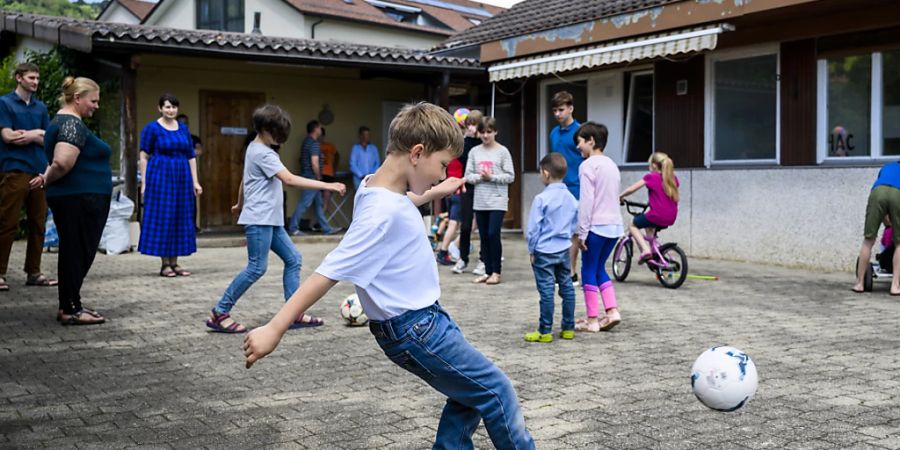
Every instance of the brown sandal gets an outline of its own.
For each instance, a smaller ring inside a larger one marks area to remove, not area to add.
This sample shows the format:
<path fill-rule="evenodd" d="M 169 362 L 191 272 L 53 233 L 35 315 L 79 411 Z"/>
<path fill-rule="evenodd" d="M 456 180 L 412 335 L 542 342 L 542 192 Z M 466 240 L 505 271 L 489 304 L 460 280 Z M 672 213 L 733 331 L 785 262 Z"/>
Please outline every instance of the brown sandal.
<path fill-rule="evenodd" d="M 170 265 L 163 265 L 161 268 L 159 275 L 162 277 L 172 278 L 177 276 L 177 274 Z"/>
<path fill-rule="evenodd" d="M 193 273 L 192 272 L 182 269 L 179 265 L 175 265 L 171 267 L 174 273 L 178 276 L 182 276 L 186 277 L 191 275 Z"/>
<path fill-rule="evenodd" d="M 10 288 L 6 281 L 5 277 L 0 277 L 0 292 L 7 291 L 9 291 Z"/>
<path fill-rule="evenodd" d="M 65 314 L 60 316 L 60 321 L 62 325 L 90 325 L 101 324 L 105 322 L 105 318 L 95 311 L 83 307 L 81 310 L 75 312 L 67 317 Z"/>
<path fill-rule="evenodd" d="M 35 275 L 28 275 L 26 281 L 26 286 L 37 286 L 50 287 L 58 285 L 58 280 L 47 278 L 43 273 L 39 273 Z"/>

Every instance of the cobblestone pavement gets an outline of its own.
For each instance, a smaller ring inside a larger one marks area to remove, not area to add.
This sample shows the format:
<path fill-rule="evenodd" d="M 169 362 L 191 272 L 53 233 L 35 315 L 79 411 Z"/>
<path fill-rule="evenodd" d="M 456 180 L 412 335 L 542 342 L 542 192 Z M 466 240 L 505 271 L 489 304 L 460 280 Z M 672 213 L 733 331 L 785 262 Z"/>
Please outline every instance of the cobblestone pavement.
<path fill-rule="evenodd" d="M 618 290 L 624 322 L 613 331 L 545 344 L 523 342 L 523 333 L 537 329 L 537 296 L 523 241 L 506 238 L 504 281 L 500 286 L 472 285 L 470 275 L 454 275 L 442 267 L 443 303 L 472 342 L 509 374 L 519 392 L 528 425 L 541 449 L 608 448 L 900 448 L 900 301 L 888 295 L 886 284 L 878 284 L 876 293 L 857 295 L 850 292 L 851 274 L 831 274 L 708 260 L 691 260 L 692 273 L 720 275 L 721 281 L 689 281 L 676 291 L 662 289 L 642 266 Z M 196 272 L 191 278 L 163 279 L 158 276 L 158 260 L 140 255 L 99 256 L 84 287 L 85 303 L 107 315 L 109 322 L 97 327 L 63 327 L 54 321 L 56 289 L 24 287 L 24 275 L 10 269 L 11 292 L 0 293 L 0 448 L 202 448 L 417 449 L 430 447 L 443 403 L 440 394 L 385 359 L 366 328 L 348 328 L 339 323 L 338 304 L 353 288 L 341 283 L 311 310 L 328 321 L 322 328 L 289 331 L 277 351 L 250 370 L 242 368 L 241 337 L 208 333 L 203 324 L 206 313 L 247 258 L 243 248 L 204 249 L 181 263 Z M 737 346 L 753 356 L 761 378 L 758 393 L 742 413 L 719 413 L 706 409 L 690 394 L 689 375 L 692 362 L 706 347 L 722 343 Z M 281 262 L 272 256 L 269 273 L 237 304 L 234 316 L 250 327 L 262 325 L 281 305 Z M 305 279 L 334 243 L 301 243 Z M 24 247 L 20 241 L 14 248 L 11 269 L 22 267 Z M 477 448 L 492 448 L 482 426 L 475 437 Z M 55 276 L 56 255 L 44 257 L 45 270 Z M 584 312 L 580 293 L 578 315 Z"/>

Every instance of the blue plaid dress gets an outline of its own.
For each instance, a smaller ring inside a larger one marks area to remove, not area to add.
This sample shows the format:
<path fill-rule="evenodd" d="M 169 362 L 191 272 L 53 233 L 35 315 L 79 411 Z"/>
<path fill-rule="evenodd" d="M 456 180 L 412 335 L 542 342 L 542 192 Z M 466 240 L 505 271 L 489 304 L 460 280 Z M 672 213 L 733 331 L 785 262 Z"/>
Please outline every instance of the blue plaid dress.
<path fill-rule="evenodd" d="M 179 129 L 174 131 L 167 130 L 155 120 L 144 127 L 140 139 L 140 150 L 150 155 L 145 175 L 144 209 L 142 219 L 139 250 L 142 254 L 164 257 L 186 256 L 196 252 L 196 234 L 194 220 L 195 199 L 189 161 L 195 157 L 190 130 L 184 125 L 179 123 Z"/>

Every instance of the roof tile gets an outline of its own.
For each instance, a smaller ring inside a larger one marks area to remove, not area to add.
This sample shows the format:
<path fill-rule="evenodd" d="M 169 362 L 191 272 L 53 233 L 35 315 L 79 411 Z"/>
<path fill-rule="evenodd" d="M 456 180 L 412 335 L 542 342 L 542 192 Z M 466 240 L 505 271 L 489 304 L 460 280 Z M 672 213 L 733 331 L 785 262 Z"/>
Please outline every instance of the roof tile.
<path fill-rule="evenodd" d="M 505 11 L 485 20 L 481 24 L 454 35 L 438 47 L 443 48 L 474 45 L 585 22 L 629 12 L 634 12 L 683 0 L 526 0 Z"/>
<path fill-rule="evenodd" d="M 102 46 L 132 48 L 147 44 L 177 49 L 189 48 L 210 51 L 228 49 L 239 51 L 299 58 L 322 58 L 339 62 L 361 64 L 365 63 L 410 66 L 425 66 L 436 69 L 457 69 L 480 70 L 480 63 L 475 59 L 432 55 L 420 50 L 385 47 L 329 41 L 279 37 L 258 34 L 225 32 L 210 30 L 187 30 L 139 25 L 135 25 L 0 11 L 0 29 L 11 32 L 39 37 L 51 37 L 55 34 L 45 32 L 60 29 L 75 32 Z"/>

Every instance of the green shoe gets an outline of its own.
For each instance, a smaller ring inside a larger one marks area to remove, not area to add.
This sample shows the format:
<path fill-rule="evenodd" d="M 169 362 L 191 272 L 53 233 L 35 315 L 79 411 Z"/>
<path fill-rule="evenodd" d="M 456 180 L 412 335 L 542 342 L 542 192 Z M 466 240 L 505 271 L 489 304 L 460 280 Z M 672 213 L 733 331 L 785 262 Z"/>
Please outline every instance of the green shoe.
<path fill-rule="evenodd" d="M 537 331 L 533 332 L 527 333 L 524 338 L 526 342 L 534 342 L 549 343 L 553 341 L 553 337 L 551 333 L 546 334 L 542 334 Z"/>
<path fill-rule="evenodd" d="M 575 334 L 575 330 L 562 330 L 560 333 L 560 337 L 563 339 L 570 340 L 574 339 Z"/>

